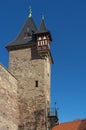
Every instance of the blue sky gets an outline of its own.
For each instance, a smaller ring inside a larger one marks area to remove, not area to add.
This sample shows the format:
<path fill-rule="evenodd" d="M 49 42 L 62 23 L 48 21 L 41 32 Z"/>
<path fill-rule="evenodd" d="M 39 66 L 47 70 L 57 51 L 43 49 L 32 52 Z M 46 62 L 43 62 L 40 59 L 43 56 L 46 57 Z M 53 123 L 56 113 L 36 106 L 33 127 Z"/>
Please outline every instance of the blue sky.
<path fill-rule="evenodd" d="M 71 121 L 73 120 L 86 118 L 86 0 L 35 0 L 37 1 L 31 0 L 0 0 L 0 61 L 4 66 L 8 67 L 8 53 L 5 48 L 6 44 L 15 39 L 17 35 L 21 29 L 28 16 L 28 10 L 30 5 L 32 6 L 33 14 L 33 18 L 37 26 L 38 27 L 39 27 L 41 19 L 41 15 L 44 14 L 45 18 L 45 22 L 47 26 L 48 29 L 51 30 L 53 41 L 51 44 L 51 50 L 54 61 L 54 65 L 52 65 L 51 86 L 51 101 L 52 107 L 54 106 L 54 102 L 57 102 L 58 112 L 59 116 L 59 120 L 60 122 Z"/>

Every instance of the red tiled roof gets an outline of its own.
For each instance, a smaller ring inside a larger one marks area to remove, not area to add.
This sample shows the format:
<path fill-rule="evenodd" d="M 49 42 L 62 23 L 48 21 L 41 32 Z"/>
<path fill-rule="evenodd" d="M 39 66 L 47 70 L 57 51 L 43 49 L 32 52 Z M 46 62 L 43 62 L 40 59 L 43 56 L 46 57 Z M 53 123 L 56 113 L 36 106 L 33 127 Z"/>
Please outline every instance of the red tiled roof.
<path fill-rule="evenodd" d="M 52 130 L 86 130 L 86 120 L 75 120 L 77 121 L 69 122 L 62 123 L 60 124 L 55 126 Z"/>
<path fill-rule="evenodd" d="M 86 130 L 86 120 L 82 120 L 79 126 L 78 130 Z"/>

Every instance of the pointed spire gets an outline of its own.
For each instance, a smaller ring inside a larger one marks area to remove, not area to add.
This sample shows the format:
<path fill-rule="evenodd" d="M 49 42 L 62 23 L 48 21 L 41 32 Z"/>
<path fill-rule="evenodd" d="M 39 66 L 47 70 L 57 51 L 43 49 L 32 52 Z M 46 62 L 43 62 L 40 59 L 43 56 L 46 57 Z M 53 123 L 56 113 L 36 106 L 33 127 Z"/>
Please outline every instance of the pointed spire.
<path fill-rule="evenodd" d="M 51 42 L 52 40 L 51 33 L 50 32 L 46 27 L 44 20 L 44 15 L 42 15 L 42 18 L 41 23 L 39 28 L 36 32 L 35 34 L 37 35 L 40 34 L 45 34 L 45 33 L 49 35 Z"/>
<path fill-rule="evenodd" d="M 39 29 L 40 32 L 46 32 L 47 30 L 44 20 L 44 15 L 42 15 L 42 18 L 41 23 Z"/>
<path fill-rule="evenodd" d="M 29 10 L 29 18 L 32 17 L 32 9 L 30 5 Z"/>

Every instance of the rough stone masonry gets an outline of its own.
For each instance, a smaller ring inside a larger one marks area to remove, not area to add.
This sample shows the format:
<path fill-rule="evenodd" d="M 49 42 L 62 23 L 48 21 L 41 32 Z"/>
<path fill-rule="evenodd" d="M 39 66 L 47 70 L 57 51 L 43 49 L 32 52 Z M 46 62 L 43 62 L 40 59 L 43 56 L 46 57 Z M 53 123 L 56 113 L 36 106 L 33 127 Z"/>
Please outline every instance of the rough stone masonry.
<path fill-rule="evenodd" d="M 8 72 L 0 63 L 0 130 L 17 130 L 18 128 L 18 117 L 19 113 L 18 109 L 17 96 L 17 79 L 16 81 L 15 76 L 14 78 L 10 72 Z"/>

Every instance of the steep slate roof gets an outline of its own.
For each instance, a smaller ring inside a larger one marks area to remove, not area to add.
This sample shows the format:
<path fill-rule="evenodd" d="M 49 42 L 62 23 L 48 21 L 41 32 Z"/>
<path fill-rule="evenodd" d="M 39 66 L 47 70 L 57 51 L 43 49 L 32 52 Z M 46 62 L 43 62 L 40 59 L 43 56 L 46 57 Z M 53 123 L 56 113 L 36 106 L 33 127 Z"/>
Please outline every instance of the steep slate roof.
<path fill-rule="evenodd" d="M 30 42 L 34 42 L 34 36 L 33 38 L 34 33 L 38 30 L 37 29 L 32 17 L 28 17 L 28 18 L 22 29 L 16 39 L 5 47 L 8 49 L 11 47 L 22 45 L 32 43 Z M 31 35 L 26 38 L 25 37 L 25 33 L 29 33 Z"/>
<path fill-rule="evenodd" d="M 51 33 L 50 32 L 46 27 L 44 20 L 44 18 L 42 18 L 41 23 L 39 28 L 36 32 L 36 34 L 40 34 L 47 33 L 50 35 L 51 42 L 52 40 Z"/>
<path fill-rule="evenodd" d="M 86 130 L 86 120 L 75 120 L 77 121 L 69 122 L 62 123 L 58 125 L 57 125 L 52 129 L 55 130 Z"/>
<path fill-rule="evenodd" d="M 39 33 L 50 32 L 47 30 L 43 17 L 38 31 L 36 32 Z"/>
<path fill-rule="evenodd" d="M 39 28 L 37 31 L 37 28 L 35 24 L 31 14 L 30 14 L 28 18 L 20 32 L 15 40 L 8 44 L 6 47 L 8 50 L 14 50 L 14 49 L 27 47 L 29 45 L 33 45 L 31 44 L 35 43 L 36 39 L 36 35 L 43 34 L 48 34 L 50 38 L 51 42 L 52 40 L 51 33 L 50 32 L 46 27 L 44 20 L 44 19 L 43 17 Z M 27 35 L 29 36 L 26 36 Z"/>

